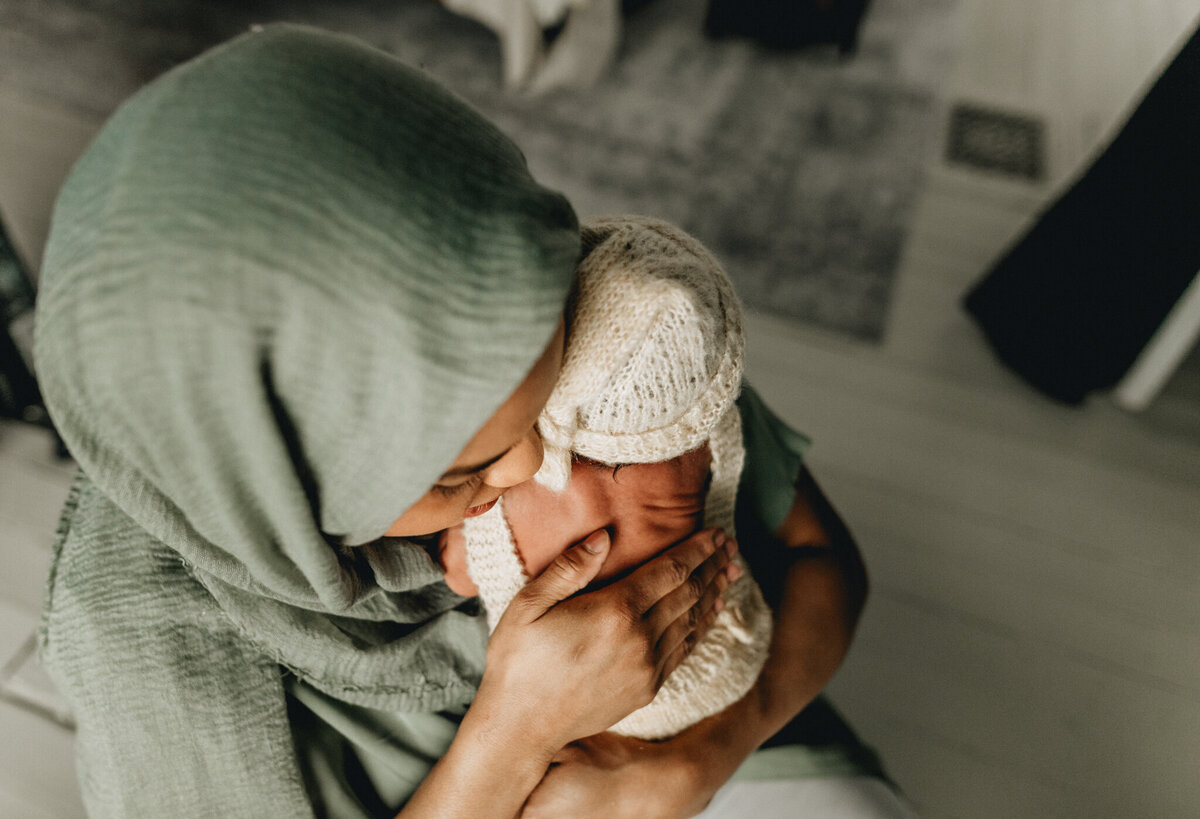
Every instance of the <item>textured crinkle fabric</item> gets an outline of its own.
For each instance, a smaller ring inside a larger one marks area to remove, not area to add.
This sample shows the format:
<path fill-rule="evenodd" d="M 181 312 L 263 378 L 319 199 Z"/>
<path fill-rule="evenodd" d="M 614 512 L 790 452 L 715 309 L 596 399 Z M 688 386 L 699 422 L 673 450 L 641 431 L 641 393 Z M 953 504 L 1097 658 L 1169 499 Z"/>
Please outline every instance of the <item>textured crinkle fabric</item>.
<path fill-rule="evenodd" d="M 740 391 L 744 352 L 740 304 L 721 265 L 697 240 L 669 223 L 643 216 L 619 216 L 595 220 L 582 229 L 587 252 L 578 268 L 576 290 L 568 315 L 570 338 L 560 377 L 537 424 L 547 450 L 538 480 L 555 489 L 565 485 L 571 451 L 606 464 L 662 462 L 698 447 L 710 439 Z M 728 498 L 722 499 L 721 514 L 731 510 L 735 474 Z"/>
<path fill-rule="evenodd" d="M 485 628 L 473 605 L 451 594 L 422 548 L 381 537 L 390 524 L 425 491 L 532 366 L 556 330 L 579 252 L 578 224 L 566 200 L 534 182 L 518 149 L 474 110 L 412 68 L 356 41 L 311 29 L 280 25 L 242 36 L 162 76 L 121 106 L 74 168 L 57 201 L 38 303 L 36 360 L 46 404 L 83 474 L 63 519 L 41 638 L 45 663 L 76 709 L 81 775 L 90 810 L 97 816 L 303 816 L 320 795 L 302 793 L 288 709 L 298 705 L 284 685 L 325 698 L 324 723 L 344 735 L 397 735 L 375 716 L 463 709 L 481 674 Z M 422 773 L 430 762 L 427 748 L 413 758 Z M 378 745 L 403 757 L 404 747 L 390 739 Z"/>
<path fill-rule="evenodd" d="M 724 269 L 698 241 L 671 224 L 647 217 L 621 216 L 597 220 L 582 227 L 586 253 L 578 266 L 576 288 L 566 315 L 570 333 L 561 375 L 538 423 L 547 452 L 538 480 L 559 492 L 567 487 L 573 454 L 609 465 L 668 461 L 708 443 L 712 458 L 703 522 L 735 534 L 734 510 L 745 457 L 741 418 L 735 402 L 741 389 L 744 345 L 740 305 Z M 724 592 L 726 608 L 680 666 L 668 677 L 652 702 L 611 727 L 611 731 L 648 739 L 666 738 L 738 701 L 753 686 L 766 659 L 772 628 L 772 615 L 740 554 L 735 558 L 745 573 Z M 492 629 L 526 580 L 502 500 L 486 514 L 464 521 L 468 570 L 477 586 Z"/>

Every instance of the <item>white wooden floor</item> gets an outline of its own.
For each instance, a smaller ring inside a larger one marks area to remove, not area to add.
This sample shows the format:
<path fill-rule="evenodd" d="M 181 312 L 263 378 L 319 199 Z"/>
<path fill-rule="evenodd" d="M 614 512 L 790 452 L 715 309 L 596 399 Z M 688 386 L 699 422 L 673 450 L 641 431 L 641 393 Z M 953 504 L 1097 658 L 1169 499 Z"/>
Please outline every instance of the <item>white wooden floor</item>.
<path fill-rule="evenodd" d="M 1036 186 L 950 167 L 931 155 L 928 184 L 901 270 L 885 343 L 869 346 L 758 315 L 750 320 L 749 374 L 774 407 L 817 441 L 809 462 L 859 537 L 873 576 L 873 595 L 852 655 L 832 685 L 833 695 L 927 817 L 1200 817 L 1200 354 L 1190 358 L 1149 412 L 1130 416 L 1099 395 L 1083 409 L 1065 409 L 1040 398 L 997 364 L 957 304 L 964 291 L 1092 153 L 1200 12 L 1195 0 L 965 0 L 964 43 L 946 97 L 1030 112 L 1047 120 L 1050 180 Z M 49 457 L 49 443 L 33 431 L 5 423 L 0 437 L 0 817 L 74 817 L 82 814 L 71 773 L 70 733 L 52 718 L 58 705 L 28 655 L 56 513 L 70 475 Z M 0 199 L 27 255 L 36 258 L 53 189 L 95 124 L 5 93 L 0 79 Z"/>

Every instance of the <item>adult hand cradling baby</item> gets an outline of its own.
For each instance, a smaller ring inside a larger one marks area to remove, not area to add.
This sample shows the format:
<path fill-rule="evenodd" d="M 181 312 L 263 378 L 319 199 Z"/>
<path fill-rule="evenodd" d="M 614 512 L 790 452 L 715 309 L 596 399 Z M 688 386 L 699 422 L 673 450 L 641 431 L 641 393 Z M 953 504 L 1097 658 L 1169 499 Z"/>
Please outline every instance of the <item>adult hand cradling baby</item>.
<path fill-rule="evenodd" d="M 645 564 L 625 580 L 580 597 L 568 599 L 594 579 L 609 554 L 610 538 L 602 529 L 579 546 L 566 550 L 512 600 L 490 642 L 481 698 L 496 676 L 510 683 L 498 688 L 524 693 L 531 707 L 525 716 L 527 730 L 551 732 L 547 746 L 557 750 L 575 740 L 604 731 L 634 710 L 650 702 L 666 677 L 681 663 L 697 635 L 709 628 L 720 609 L 716 604 L 729 576 L 724 571 L 737 545 L 718 530 L 707 530 L 690 537 L 657 560 Z M 571 618 L 585 627 L 575 633 L 553 628 L 553 620 Z M 557 684 L 545 699 L 536 693 L 545 688 L 546 669 L 552 669 Z M 545 720 L 546 713 L 560 715 L 560 721 Z M 563 665 L 563 656 L 573 658 Z"/>

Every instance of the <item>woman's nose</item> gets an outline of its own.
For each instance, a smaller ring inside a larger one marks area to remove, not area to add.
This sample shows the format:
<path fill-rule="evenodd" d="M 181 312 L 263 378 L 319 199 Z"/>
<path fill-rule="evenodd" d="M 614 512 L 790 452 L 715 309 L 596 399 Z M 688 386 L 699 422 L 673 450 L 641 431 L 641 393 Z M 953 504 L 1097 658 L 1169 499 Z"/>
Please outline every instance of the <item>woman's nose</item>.
<path fill-rule="evenodd" d="M 543 448 L 540 436 L 535 428 L 531 427 L 527 434 L 502 457 L 486 470 L 483 476 L 484 483 L 497 488 L 507 488 L 528 481 L 540 468 L 543 458 Z"/>

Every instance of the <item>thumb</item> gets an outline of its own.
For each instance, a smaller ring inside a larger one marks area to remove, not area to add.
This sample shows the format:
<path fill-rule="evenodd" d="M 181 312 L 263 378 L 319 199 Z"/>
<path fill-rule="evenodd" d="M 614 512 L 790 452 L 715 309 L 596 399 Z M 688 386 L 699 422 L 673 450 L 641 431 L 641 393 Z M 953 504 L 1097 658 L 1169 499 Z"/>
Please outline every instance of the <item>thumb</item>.
<path fill-rule="evenodd" d="M 581 590 L 596 577 L 608 555 L 611 542 L 607 530 L 599 529 L 580 543 L 565 550 L 537 577 L 524 586 L 514 599 L 510 608 L 515 606 L 520 608 L 523 620 L 530 622 L 538 618 L 555 605 Z"/>

